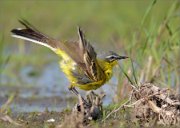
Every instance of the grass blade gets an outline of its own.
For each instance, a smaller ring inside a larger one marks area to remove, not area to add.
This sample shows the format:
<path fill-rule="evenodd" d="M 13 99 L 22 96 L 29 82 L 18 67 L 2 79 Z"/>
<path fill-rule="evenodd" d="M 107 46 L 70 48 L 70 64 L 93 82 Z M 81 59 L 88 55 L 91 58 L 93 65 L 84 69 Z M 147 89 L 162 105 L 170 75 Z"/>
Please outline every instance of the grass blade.
<path fill-rule="evenodd" d="M 156 4 L 157 0 L 153 0 L 151 4 L 149 6 L 145 13 L 141 22 L 141 26 L 143 26 L 146 19 L 148 15 L 152 9 L 155 4 Z"/>
<path fill-rule="evenodd" d="M 119 66 L 120 68 L 123 73 L 131 84 L 134 85 L 133 81 L 132 81 L 128 75 L 120 65 Z"/>
<path fill-rule="evenodd" d="M 130 58 L 132 66 L 132 70 L 134 81 L 135 79 L 135 84 L 138 85 L 137 78 L 136 77 L 135 70 L 132 59 Z"/>

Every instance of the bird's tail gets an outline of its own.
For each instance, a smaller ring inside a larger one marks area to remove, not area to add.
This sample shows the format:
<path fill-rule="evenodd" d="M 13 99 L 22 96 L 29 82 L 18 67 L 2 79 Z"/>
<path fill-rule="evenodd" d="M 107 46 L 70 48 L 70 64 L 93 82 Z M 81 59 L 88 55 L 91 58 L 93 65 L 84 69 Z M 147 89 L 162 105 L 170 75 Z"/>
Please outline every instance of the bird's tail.
<path fill-rule="evenodd" d="M 47 47 L 54 51 L 55 53 L 56 49 L 60 46 L 58 46 L 59 44 L 57 40 L 51 38 L 44 34 L 39 31 L 28 22 L 25 20 L 19 20 L 20 23 L 26 27 L 27 28 L 21 29 L 23 28 L 19 28 L 11 30 L 12 34 L 12 36 L 18 38 L 33 42 Z"/>

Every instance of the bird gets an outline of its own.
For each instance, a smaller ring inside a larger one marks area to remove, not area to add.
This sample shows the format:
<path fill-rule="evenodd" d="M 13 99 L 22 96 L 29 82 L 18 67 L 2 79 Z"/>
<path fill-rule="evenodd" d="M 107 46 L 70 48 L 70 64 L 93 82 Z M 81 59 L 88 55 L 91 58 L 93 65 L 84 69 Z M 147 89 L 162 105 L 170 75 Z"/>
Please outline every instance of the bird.
<path fill-rule="evenodd" d="M 16 38 L 18 38 L 44 46 L 50 49 L 54 52 L 61 58 L 59 64 L 62 71 L 68 79 L 70 83 L 69 87 L 68 87 L 70 91 L 71 91 L 77 95 L 79 94 L 77 90 L 75 89 L 78 88 L 87 91 L 91 90 L 95 90 L 99 88 L 103 85 L 110 80 L 113 74 L 113 67 L 118 64 L 118 60 L 129 58 L 126 56 L 121 56 L 116 53 L 112 51 L 108 51 L 105 55 L 101 56 L 98 56 L 92 45 L 90 43 L 85 37 L 84 33 L 80 27 L 78 27 L 78 40 L 74 41 L 59 41 L 41 32 L 28 22 L 29 21 L 23 20 L 19 20 L 19 22 L 26 28 L 16 28 L 11 30 L 12 36 Z"/>

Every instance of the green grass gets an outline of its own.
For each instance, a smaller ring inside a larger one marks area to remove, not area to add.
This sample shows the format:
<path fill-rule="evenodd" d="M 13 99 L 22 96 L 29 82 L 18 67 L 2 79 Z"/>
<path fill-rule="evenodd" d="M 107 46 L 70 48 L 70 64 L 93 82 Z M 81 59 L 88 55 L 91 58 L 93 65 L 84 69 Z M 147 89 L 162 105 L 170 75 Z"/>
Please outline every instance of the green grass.
<path fill-rule="evenodd" d="M 138 79 L 139 82 L 151 82 L 158 83 L 158 85 L 162 85 L 168 87 L 172 87 L 177 89 L 177 93 L 179 91 L 179 87 L 178 87 L 180 79 L 178 77 L 180 74 L 178 73 L 180 69 L 179 61 L 180 53 L 179 54 L 180 48 L 180 39 L 178 35 L 180 35 L 179 26 L 179 24 L 177 24 L 180 20 L 179 13 L 178 13 L 180 9 L 180 4 L 178 1 L 174 1 L 174 3 L 170 4 L 166 14 L 164 15 L 162 20 L 158 21 L 155 20 L 156 16 L 155 18 L 153 11 L 155 10 L 155 8 L 159 6 L 157 1 L 155 0 L 156 1 L 152 1 L 144 15 L 138 30 L 134 32 L 131 44 L 128 47 L 127 51 L 130 55 L 134 62 L 136 66 L 134 72 L 133 69 L 135 68 L 129 69 L 130 65 L 126 63 L 124 67 L 128 70 L 131 70 L 132 77 L 136 75 Z M 135 78 L 134 81 L 138 81 Z"/>
<path fill-rule="evenodd" d="M 4 70 L 5 69 L 7 64 L 8 64 L 10 58 L 11 57 L 3 54 L 5 54 L 4 51 L 4 47 L 5 43 L 4 45 L 4 40 L 3 36 L 0 36 L 0 84 L 1 82 L 2 77 L 1 79 L 2 75 L 2 74 Z"/>

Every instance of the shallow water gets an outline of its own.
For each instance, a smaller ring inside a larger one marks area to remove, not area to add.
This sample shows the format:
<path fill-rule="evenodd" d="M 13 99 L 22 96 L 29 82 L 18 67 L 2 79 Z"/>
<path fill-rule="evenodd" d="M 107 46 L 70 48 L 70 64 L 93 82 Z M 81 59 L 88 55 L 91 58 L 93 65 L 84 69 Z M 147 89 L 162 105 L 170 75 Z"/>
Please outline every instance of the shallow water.
<path fill-rule="evenodd" d="M 59 64 L 54 62 L 47 65 L 42 69 L 43 71 L 38 76 L 29 75 L 33 73 L 31 72 L 36 72 L 34 67 L 33 66 L 29 66 L 23 67 L 20 71 L 20 77 L 22 81 L 23 79 L 24 86 L 0 86 L 0 105 L 1 105 L 7 100 L 7 96 L 13 92 L 17 92 L 17 96 L 14 100 L 10 107 L 13 113 L 14 112 L 32 112 L 36 111 L 41 112 L 48 109 L 50 111 L 58 111 L 58 112 L 69 107 L 72 107 L 77 99 L 77 97 L 70 92 L 69 93 L 68 87 L 69 83 L 65 76 L 60 70 L 58 65 Z M 97 93 L 105 92 L 106 96 L 103 101 L 104 105 L 107 105 L 111 103 L 115 92 L 114 87 L 113 87 L 109 85 L 104 85 L 103 87 L 95 91 Z M 112 83 L 117 83 L 117 81 L 114 77 L 109 81 Z M 79 90 L 82 95 L 84 95 L 86 91 L 83 91 Z M 25 85 L 27 84 L 28 86 Z"/>

